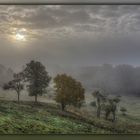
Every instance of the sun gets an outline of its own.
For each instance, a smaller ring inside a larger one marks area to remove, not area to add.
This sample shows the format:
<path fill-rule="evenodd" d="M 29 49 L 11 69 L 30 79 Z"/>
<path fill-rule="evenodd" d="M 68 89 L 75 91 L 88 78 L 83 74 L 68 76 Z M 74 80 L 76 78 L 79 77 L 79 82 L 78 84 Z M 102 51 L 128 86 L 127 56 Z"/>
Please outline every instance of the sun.
<path fill-rule="evenodd" d="M 25 35 L 18 33 L 15 35 L 15 39 L 19 41 L 26 41 Z"/>
<path fill-rule="evenodd" d="M 23 42 L 27 40 L 27 32 L 28 34 L 27 29 L 23 28 L 19 29 L 20 28 L 12 28 L 12 32 L 11 32 L 12 34 L 11 38 L 12 37 L 14 41 Z"/>

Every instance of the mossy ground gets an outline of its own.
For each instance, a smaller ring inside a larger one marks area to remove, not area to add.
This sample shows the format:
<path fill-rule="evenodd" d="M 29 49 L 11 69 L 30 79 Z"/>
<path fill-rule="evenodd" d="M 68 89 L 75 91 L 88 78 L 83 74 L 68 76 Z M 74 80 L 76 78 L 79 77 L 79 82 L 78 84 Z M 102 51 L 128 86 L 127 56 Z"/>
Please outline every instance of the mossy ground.
<path fill-rule="evenodd" d="M 68 118 L 63 117 L 55 114 L 56 108 L 52 106 L 35 105 L 33 102 L 29 102 L 26 104 L 25 102 L 21 102 L 19 105 L 17 102 L 7 101 L 1 101 L 0 104 L 0 134 L 76 134 L 95 133 L 100 132 L 105 133 L 104 130 L 95 127 L 89 124 Z M 52 112 L 48 111 L 47 107 L 48 108 L 51 109 Z"/>
<path fill-rule="evenodd" d="M 94 118 L 90 120 L 87 120 L 80 117 L 82 116 L 78 116 L 69 112 L 62 112 L 59 107 L 58 107 L 54 104 L 50 104 L 44 103 L 34 104 L 34 102 L 22 102 L 18 103 L 13 101 L 9 101 L 1 100 L 0 103 L 0 134 L 113 134 L 121 132 L 127 133 L 128 132 L 124 130 L 125 126 L 126 125 L 121 125 L 119 126 L 124 126 L 120 131 L 120 129 L 117 123 L 116 125 L 115 123 L 116 127 L 111 122 L 107 122 L 102 120 L 97 120 Z M 135 131 L 131 131 L 134 132 L 139 133 L 138 130 L 139 128 L 136 127 Z M 130 129 L 132 128 L 127 128 Z"/>

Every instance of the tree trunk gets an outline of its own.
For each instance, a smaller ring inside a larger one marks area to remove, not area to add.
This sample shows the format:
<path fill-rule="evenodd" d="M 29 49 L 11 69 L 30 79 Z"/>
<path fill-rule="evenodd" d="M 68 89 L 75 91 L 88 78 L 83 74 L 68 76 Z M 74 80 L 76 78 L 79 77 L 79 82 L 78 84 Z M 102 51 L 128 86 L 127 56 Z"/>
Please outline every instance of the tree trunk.
<path fill-rule="evenodd" d="M 105 114 L 105 118 L 107 121 L 110 114 L 110 111 L 106 111 Z"/>
<path fill-rule="evenodd" d="M 97 117 L 100 118 L 101 111 L 101 107 L 99 106 L 98 105 L 97 112 Z"/>
<path fill-rule="evenodd" d="M 35 95 L 35 103 L 37 103 L 37 95 Z"/>
<path fill-rule="evenodd" d="M 98 105 L 97 106 L 97 118 L 100 118 L 101 110 L 100 99 L 98 97 L 97 102 Z"/>
<path fill-rule="evenodd" d="M 111 121 L 115 122 L 116 118 L 116 114 L 115 111 L 111 114 L 113 114 L 113 120 Z"/>
<path fill-rule="evenodd" d="M 18 104 L 20 100 L 20 94 L 21 93 L 17 92 L 18 98 Z"/>
<path fill-rule="evenodd" d="M 61 106 L 62 111 L 66 110 L 65 109 L 65 105 L 62 101 Z"/>

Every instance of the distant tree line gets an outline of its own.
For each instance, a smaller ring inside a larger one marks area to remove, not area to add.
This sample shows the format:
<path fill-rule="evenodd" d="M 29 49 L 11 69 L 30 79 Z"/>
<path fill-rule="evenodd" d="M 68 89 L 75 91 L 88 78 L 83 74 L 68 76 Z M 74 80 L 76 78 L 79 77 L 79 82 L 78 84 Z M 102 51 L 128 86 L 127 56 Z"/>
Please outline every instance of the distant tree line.
<path fill-rule="evenodd" d="M 102 89 L 106 91 L 107 93 L 111 94 L 131 95 L 140 96 L 140 85 L 139 87 L 140 79 L 140 68 L 139 66 L 135 67 L 130 65 L 125 64 L 119 65 L 114 66 L 110 64 L 103 64 L 105 65 L 98 66 L 86 67 L 82 69 L 81 68 L 80 75 L 77 74 L 77 79 L 79 79 L 90 92 L 92 91 L 93 87 Z"/>

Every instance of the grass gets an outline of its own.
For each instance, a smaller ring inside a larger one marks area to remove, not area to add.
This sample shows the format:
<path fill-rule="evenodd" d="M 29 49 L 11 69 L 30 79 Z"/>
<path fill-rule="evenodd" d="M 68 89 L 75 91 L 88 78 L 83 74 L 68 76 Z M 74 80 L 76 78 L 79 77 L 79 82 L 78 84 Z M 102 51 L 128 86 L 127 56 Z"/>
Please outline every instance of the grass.
<path fill-rule="evenodd" d="M 127 115 L 127 118 L 119 117 L 122 119 L 115 123 L 114 123 L 100 119 L 100 120 L 93 116 L 83 115 L 77 115 L 73 113 L 66 111 L 65 112 L 61 111 L 59 107 L 55 104 L 51 103 L 44 103 L 34 104 L 34 102 L 28 101 L 20 102 L 20 104 L 14 101 L 9 101 L 1 100 L 0 103 L 0 134 L 119 134 L 117 133 L 122 134 L 128 133 L 135 134 L 140 134 L 140 125 L 138 125 L 134 123 L 128 123 L 129 121 L 135 119 Z"/>
<path fill-rule="evenodd" d="M 117 122 L 113 123 L 109 121 L 105 121 L 103 118 L 99 119 L 96 118 L 95 109 L 96 108 L 90 107 L 86 107 L 80 110 L 74 110 L 73 108 L 69 108 L 64 112 L 60 110 L 59 106 L 58 105 L 52 102 L 46 103 L 40 102 L 38 105 L 34 104 L 34 102 L 30 101 L 21 101 L 19 105 L 16 101 L 0 100 L 0 134 L 140 134 L 140 123 L 139 114 L 137 106 L 136 105 L 137 110 L 135 114 L 133 109 L 131 113 L 130 110 L 126 116 L 124 116 L 119 113 L 117 117 Z M 130 105 L 125 102 L 123 106 Z M 134 108 L 133 104 L 130 104 L 131 108 Z M 139 102 L 135 102 L 138 104 L 139 106 Z M 125 100 L 128 101 L 130 100 Z"/>
<path fill-rule="evenodd" d="M 23 102 L 19 104 L 15 102 L 9 101 L 0 101 L 0 134 L 76 134 L 74 133 L 79 134 L 100 133 L 100 132 L 104 133 L 109 131 L 104 131 L 89 124 L 76 120 L 69 118 L 60 116 L 62 115 L 56 115 L 58 110 L 58 109 L 53 106 L 43 105 L 45 104 L 36 105 L 35 106 L 33 102 Z M 48 106 L 51 111 L 51 112 L 47 110 Z"/>

